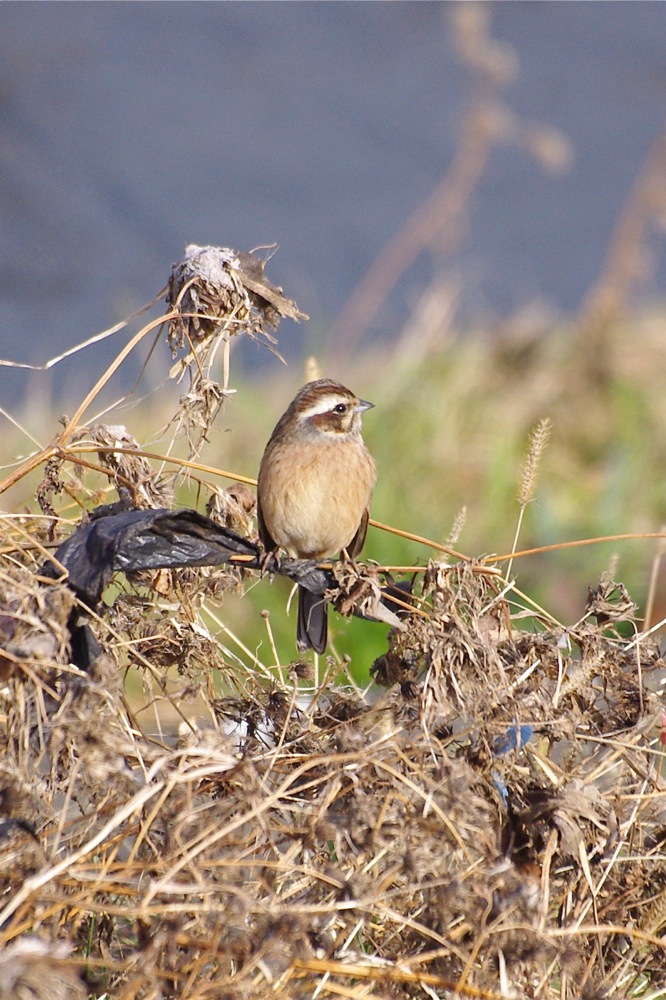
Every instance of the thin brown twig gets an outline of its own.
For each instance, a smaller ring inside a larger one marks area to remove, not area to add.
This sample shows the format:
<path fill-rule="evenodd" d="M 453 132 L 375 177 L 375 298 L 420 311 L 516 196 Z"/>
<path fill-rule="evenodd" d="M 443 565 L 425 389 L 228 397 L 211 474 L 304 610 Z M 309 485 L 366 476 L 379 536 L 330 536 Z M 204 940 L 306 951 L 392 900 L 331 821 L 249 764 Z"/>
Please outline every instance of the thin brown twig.
<path fill-rule="evenodd" d="M 548 552 L 617 541 L 648 539 L 666 539 L 666 532 L 639 532 L 637 533 L 622 533 L 606 536 L 600 536 L 557 543 L 536 547 L 512 553 L 484 556 L 484 562 L 489 563 L 503 562 L 507 560 L 542 554 Z"/>
<path fill-rule="evenodd" d="M 421 983 L 449 990 L 456 990 L 464 995 L 481 1000 L 501 1000 L 501 994 L 465 984 L 460 985 L 436 974 L 425 972 L 412 972 L 389 964 L 373 965 L 366 965 L 359 963 L 338 962 L 326 959 L 308 958 L 310 959 L 296 959 L 293 964 L 295 968 L 309 973 L 318 972 L 334 975 L 400 983 Z"/>

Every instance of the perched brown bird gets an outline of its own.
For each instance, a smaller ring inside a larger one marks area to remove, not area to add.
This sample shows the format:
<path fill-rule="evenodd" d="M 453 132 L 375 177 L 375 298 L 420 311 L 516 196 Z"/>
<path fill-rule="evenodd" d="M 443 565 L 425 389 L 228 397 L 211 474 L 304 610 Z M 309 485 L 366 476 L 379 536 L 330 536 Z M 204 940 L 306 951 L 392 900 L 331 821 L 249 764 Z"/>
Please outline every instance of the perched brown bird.
<path fill-rule="evenodd" d="M 268 552 L 281 547 L 294 558 L 323 559 L 343 550 L 351 559 L 359 553 L 365 540 L 371 498 L 376 479 L 375 464 L 361 437 L 361 413 L 374 405 L 357 397 L 343 385 L 326 378 L 305 384 L 277 423 L 266 447 L 259 470 L 257 511 L 260 537 Z M 310 648 L 323 653 L 327 642 L 327 615 L 323 598 L 299 587 L 297 645 L 300 652 Z"/>

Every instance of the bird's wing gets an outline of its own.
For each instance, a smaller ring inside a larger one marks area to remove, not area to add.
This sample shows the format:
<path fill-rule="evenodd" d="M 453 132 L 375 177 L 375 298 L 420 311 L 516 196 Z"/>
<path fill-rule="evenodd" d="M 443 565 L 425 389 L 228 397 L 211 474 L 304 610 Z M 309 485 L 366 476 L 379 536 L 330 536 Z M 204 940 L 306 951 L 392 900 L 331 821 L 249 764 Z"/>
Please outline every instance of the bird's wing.
<path fill-rule="evenodd" d="M 356 532 L 350 543 L 345 547 L 346 551 L 350 558 L 355 558 L 360 552 L 365 541 L 369 518 L 369 510 L 367 507 L 362 516 L 360 523 Z"/>

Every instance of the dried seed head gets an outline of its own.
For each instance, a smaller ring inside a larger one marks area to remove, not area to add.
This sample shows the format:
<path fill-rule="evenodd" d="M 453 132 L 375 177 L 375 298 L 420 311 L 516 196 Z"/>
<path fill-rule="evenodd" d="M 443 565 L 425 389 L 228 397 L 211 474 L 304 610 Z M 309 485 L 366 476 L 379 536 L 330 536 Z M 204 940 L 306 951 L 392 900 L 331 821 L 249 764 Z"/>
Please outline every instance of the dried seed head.
<path fill-rule="evenodd" d="M 521 482 L 519 494 L 519 504 L 522 509 L 533 500 L 536 490 L 539 464 L 549 440 L 552 424 L 550 418 L 544 418 L 538 422 L 530 437 L 530 446 L 522 468 Z"/>
<path fill-rule="evenodd" d="M 467 507 L 463 505 L 457 514 L 452 526 L 447 542 L 447 544 L 452 546 L 457 543 L 464 527 L 467 517 Z"/>
<path fill-rule="evenodd" d="M 166 301 L 170 311 L 177 314 L 169 320 L 167 337 L 173 356 L 182 348 L 193 348 L 195 344 L 223 334 L 230 336 L 245 333 L 251 336 L 263 335 L 269 343 L 276 344 L 267 330 L 277 328 L 281 318 L 308 319 L 298 309 L 295 303 L 284 296 L 281 289 L 267 280 L 264 275 L 265 262 L 254 254 L 221 247 L 187 245 L 183 259 L 174 265 L 168 282 Z"/>

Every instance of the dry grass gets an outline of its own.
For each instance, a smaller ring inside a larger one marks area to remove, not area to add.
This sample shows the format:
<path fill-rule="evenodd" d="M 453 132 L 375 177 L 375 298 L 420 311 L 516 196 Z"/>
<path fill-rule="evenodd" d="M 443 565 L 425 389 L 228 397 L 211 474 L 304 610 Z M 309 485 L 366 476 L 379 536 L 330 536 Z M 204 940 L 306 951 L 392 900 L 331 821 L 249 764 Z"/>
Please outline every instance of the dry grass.
<path fill-rule="evenodd" d="M 153 594 L 129 613 L 130 597 L 120 598 L 95 628 L 104 650 L 87 673 L 68 665 L 68 625 L 73 598 L 64 584 L 45 584 L 5 555 L 3 568 L 2 811 L 2 942 L 43 947 L 36 959 L 42 981 L 63 965 L 63 942 L 73 950 L 65 969 L 80 969 L 93 996 L 156 998 L 450 995 L 548 997 L 659 995 L 666 986 L 666 913 L 664 719 L 660 696 L 664 664 L 650 636 L 620 637 L 617 626 L 632 619 L 634 608 L 620 584 L 603 581 L 580 621 L 566 631 L 533 612 L 530 632 L 499 577 L 472 563 L 430 563 L 418 599 L 425 616 L 410 616 L 390 636 L 387 652 L 373 667 L 388 692 L 374 701 L 353 685 L 324 680 L 315 689 L 298 663 L 283 671 L 228 663 L 216 641 L 197 633 L 189 612 L 204 584 L 188 577 L 188 606 Z M 121 673 L 131 659 L 145 662 L 145 696 L 129 710 Z M 54 996 L 14 985 L 5 992 L 1 996 Z M 173 710 L 190 719 L 171 737 Z M 164 667 L 175 660 L 179 673 L 169 681 Z M 73 984 L 63 996 L 84 996 Z"/>
<path fill-rule="evenodd" d="M 666 727 L 662 690 L 664 664 L 652 634 L 642 632 L 624 585 L 604 576 L 579 619 L 567 628 L 515 588 L 496 559 L 475 560 L 444 551 L 420 568 L 344 567 L 337 573 L 339 610 L 371 605 L 385 575 L 411 583 L 412 592 L 376 661 L 362 664 L 380 686 L 365 690 L 352 679 L 346 658 L 285 662 L 273 640 L 271 618 L 258 619 L 240 636 L 218 621 L 224 595 L 254 582 L 237 570 L 174 570 L 116 582 L 89 621 L 102 650 L 86 671 L 72 664 L 71 629 L 76 602 L 65 582 L 45 579 L 39 570 L 77 518 L 77 507 L 93 505 L 121 486 L 141 508 L 169 504 L 178 486 L 169 469 L 186 470 L 214 499 L 210 511 L 242 533 L 252 532 L 251 493 L 216 490 L 195 456 L 212 418 L 197 392 L 173 422 L 191 457 L 174 460 L 176 444 L 154 455 L 118 427 L 84 424 L 93 391 L 53 443 L 26 460 L 3 484 L 15 488 L 39 471 L 42 516 L 6 515 L 0 557 L 1 615 L 0 914 L 0 999 L 114 997 L 141 1000 L 289 997 L 658 997 L 666 990 L 666 781 L 662 775 Z M 198 387 L 209 382 L 212 341 L 224 351 L 232 334 L 226 315 L 215 313 L 201 356 L 193 339 L 186 367 Z M 530 501 L 547 428 L 542 425 L 527 456 L 521 504 Z M 124 678 L 131 669 L 142 685 L 128 700 Z M 245 312 L 257 336 L 257 314 Z"/>

